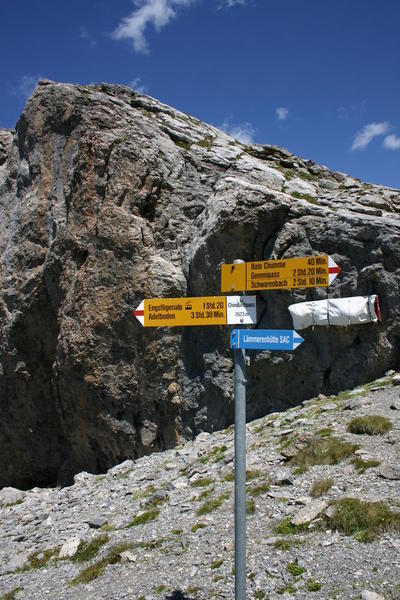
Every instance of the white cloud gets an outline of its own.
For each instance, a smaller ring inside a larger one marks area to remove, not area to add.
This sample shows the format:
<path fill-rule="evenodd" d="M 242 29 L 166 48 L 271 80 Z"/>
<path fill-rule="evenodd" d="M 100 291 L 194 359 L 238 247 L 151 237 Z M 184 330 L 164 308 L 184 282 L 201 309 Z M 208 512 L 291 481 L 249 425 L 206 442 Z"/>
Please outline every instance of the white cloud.
<path fill-rule="evenodd" d="M 255 131 L 253 127 L 250 123 L 246 122 L 239 124 L 235 125 L 231 125 L 228 121 L 224 121 L 224 123 L 218 127 L 227 133 L 232 137 L 236 139 L 240 142 L 244 144 L 249 145 L 254 143 L 254 137 Z"/>
<path fill-rule="evenodd" d="M 146 86 L 141 83 L 141 79 L 142 78 L 138 77 L 129 82 L 128 84 L 133 90 L 139 94 L 143 94 L 147 92 L 147 90 Z"/>
<path fill-rule="evenodd" d="M 38 75 L 22 75 L 19 79 L 16 85 L 9 86 L 9 91 L 12 95 L 17 96 L 25 100 L 31 96 L 38 82 L 41 77 Z"/>
<path fill-rule="evenodd" d="M 286 120 L 286 119 L 288 116 L 289 111 L 287 108 L 283 107 L 277 107 L 275 111 L 279 120 Z"/>
<path fill-rule="evenodd" d="M 157 32 L 167 25 L 173 19 L 177 16 L 176 9 L 180 7 L 187 7 L 201 0 L 133 0 L 134 4 L 137 8 L 126 17 L 124 18 L 111 35 L 116 40 L 126 39 L 131 41 L 136 52 L 148 54 L 149 48 L 145 35 L 148 25 L 152 25 Z M 245 4 L 247 0 L 223 0 L 228 8 L 232 7 L 236 5 Z"/>
<path fill-rule="evenodd" d="M 371 123 L 364 126 L 362 130 L 357 133 L 354 139 L 351 149 L 354 150 L 362 149 L 366 148 L 371 141 L 376 137 L 386 134 L 389 130 L 390 126 L 388 122 L 383 122 L 379 123 Z"/>
<path fill-rule="evenodd" d="M 338 118 L 345 120 L 347 120 L 355 113 L 359 114 L 361 113 L 365 113 L 367 105 L 367 100 L 363 99 L 361 102 L 349 105 L 341 106 L 336 109 Z"/>
<path fill-rule="evenodd" d="M 87 41 L 90 45 L 92 48 L 96 43 L 93 37 L 88 31 L 85 27 L 81 27 L 80 32 L 80 38 Z"/>
<path fill-rule="evenodd" d="M 170 20 L 176 17 L 176 12 L 173 7 L 188 6 L 197 0 L 134 0 L 135 5 L 139 7 L 132 12 L 129 16 L 125 17 L 112 34 L 112 37 L 117 40 L 126 39 L 131 40 L 134 48 L 136 52 L 148 53 L 149 49 L 147 41 L 144 34 L 148 25 L 151 23 L 158 32 L 171 21 Z"/>
<path fill-rule="evenodd" d="M 395 150 L 400 149 L 400 138 L 395 135 L 391 134 L 391 135 L 386 136 L 383 144 L 386 149 Z"/>

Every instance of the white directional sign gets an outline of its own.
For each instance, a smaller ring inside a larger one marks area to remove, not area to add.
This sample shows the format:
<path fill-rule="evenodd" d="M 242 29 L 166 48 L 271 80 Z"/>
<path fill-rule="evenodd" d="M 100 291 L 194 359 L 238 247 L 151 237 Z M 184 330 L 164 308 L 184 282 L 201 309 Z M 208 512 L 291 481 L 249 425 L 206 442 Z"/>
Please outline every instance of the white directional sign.
<path fill-rule="evenodd" d="M 133 313 L 144 327 L 159 327 L 215 325 L 256 324 L 257 319 L 256 310 L 256 296 L 212 296 L 208 297 L 193 297 L 154 299 L 144 299 Z"/>

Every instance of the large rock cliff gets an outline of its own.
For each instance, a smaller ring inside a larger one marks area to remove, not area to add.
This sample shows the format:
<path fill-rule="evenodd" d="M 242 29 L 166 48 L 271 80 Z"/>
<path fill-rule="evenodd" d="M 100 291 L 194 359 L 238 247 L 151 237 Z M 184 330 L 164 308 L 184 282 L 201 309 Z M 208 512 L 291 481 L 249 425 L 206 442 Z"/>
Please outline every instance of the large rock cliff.
<path fill-rule="evenodd" d="M 68 482 L 78 470 L 100 472 L 123 460 L 173 446 L 179 438 L 189 438 L 203 430 L 219 430 L 233 421 L 232 366 L 228 327 L 143 329 L 131 312 L 145 298 L 220 294 L 220 264 L 236 259 L 253 260 L 329 253 L 342 269 L 329 291 L 332 297 L 378 293 L 381 305 L 383 323 L 343 328 L 319 328 L 304 331 L 305 343 L 293 354 L 254 353 L 248 372 L 248 419 L 256 418 L 322 392 L 333 393 L 375 378 L 399 364 L 400 191 L 364 183 L 273 146 L 245 146 L 222 132 L 126 87 L 65 85 L 42 80 L 13 131 L 0 130 L 0 441 L 0 485 L 26 486 Z M 326 298 L 326 289 L 258 293 L 261 310 L 259 327 L 292 328 L 287 306 L 295 301 Z"/>

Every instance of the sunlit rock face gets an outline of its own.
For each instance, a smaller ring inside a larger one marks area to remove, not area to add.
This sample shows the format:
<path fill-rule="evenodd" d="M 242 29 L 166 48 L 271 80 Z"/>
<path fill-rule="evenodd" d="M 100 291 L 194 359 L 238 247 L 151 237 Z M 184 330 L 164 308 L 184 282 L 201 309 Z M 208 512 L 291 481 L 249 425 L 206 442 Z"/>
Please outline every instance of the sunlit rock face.
<path fill-rule="evenodd" d="M 0 130 L 0 436 L 0 486 L 26 487 L 70 482 L 74 473 L 84 470 L 98 473 L 123 460 L 174 446 L 179 440 L 227 426 L 233 421 L 233 379 L 228 327 L 143 328 L 132 313 L 143 298 L 220 295 L 220 264 L 240 258 L 246 261 L 329 253 L 342 270 L 329 290 L 332 297 L 379 294 L 383 323 L 343 328 L 318 328 L 304 332 L 305 343 L 293 353 L 253 352 L 248 370 L 247 412 L 249 420 L 295 404 L 315 394 L 336 392 L 374 378 L 399 365 L 400 191 L 363 183 L 272 146 L 245 146 L 221 131 L 125 87 L 64 85 L 42 80 L 13 131 Z M 327 288 L 257 293 L 261 328 L 292 328 L 287 306 L 297 301 L 327 298 Z"/>

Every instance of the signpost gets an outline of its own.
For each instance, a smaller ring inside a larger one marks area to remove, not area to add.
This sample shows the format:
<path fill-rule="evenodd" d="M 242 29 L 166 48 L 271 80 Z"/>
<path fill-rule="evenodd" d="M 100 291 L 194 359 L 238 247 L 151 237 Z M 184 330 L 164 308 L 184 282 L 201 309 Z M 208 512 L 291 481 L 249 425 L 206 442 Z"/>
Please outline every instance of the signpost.
<path fill-rule="evenodd" d="M 211 296 L 206 297 L 150 299 L 144 299 L 134 311 L 134 315 L 144 327 L 159 327 L 217 325 L 257 324 L 256 307 L 256 296 Z"/>
<path fill-rule="evenodd" d="M 233 329 L 231 333 L 230 346 L 234 351 L 234 377 L 235 423 L 234 431 L 235 463 L 235 600 L 245 600 L 246 594 L 246 358 L 245 349 L 288 351 L 296 349 L 304 340 L 293 330 L 265 330 Z M 328 287 L 341 270 L 329 255 L 259 261 L 246 263 L 238 259 L 232 264 L 223 264 L 221 270 L 221 292 L 240 293 L 248 289 L 254 292 L 265 290 L 282 290 L 294 288 Z M 257 324 L 256 296 L 219 296 L 182 298 L 144 299 L 134 311 L 135 316 L 144 327 L 159 327 L 217 325 L 238 325 Z"/>
<path fill-rule="evenodd" d="M 339 267 L 330 256 L 326 255 L 260 261 L 244 263 L 222 264 L 221 269 L 221 292 L 276 290 L 298 288 L 328 287 L 340 271 Z"/>
<path fill-rule="evenodd" d="M 281 351 L 292 351 L 298 347 L 304 340 L 295 330 L 284 330 L 234 329 L 231 331 L 230 346 L 233 349 L 276 350 Z"/>

